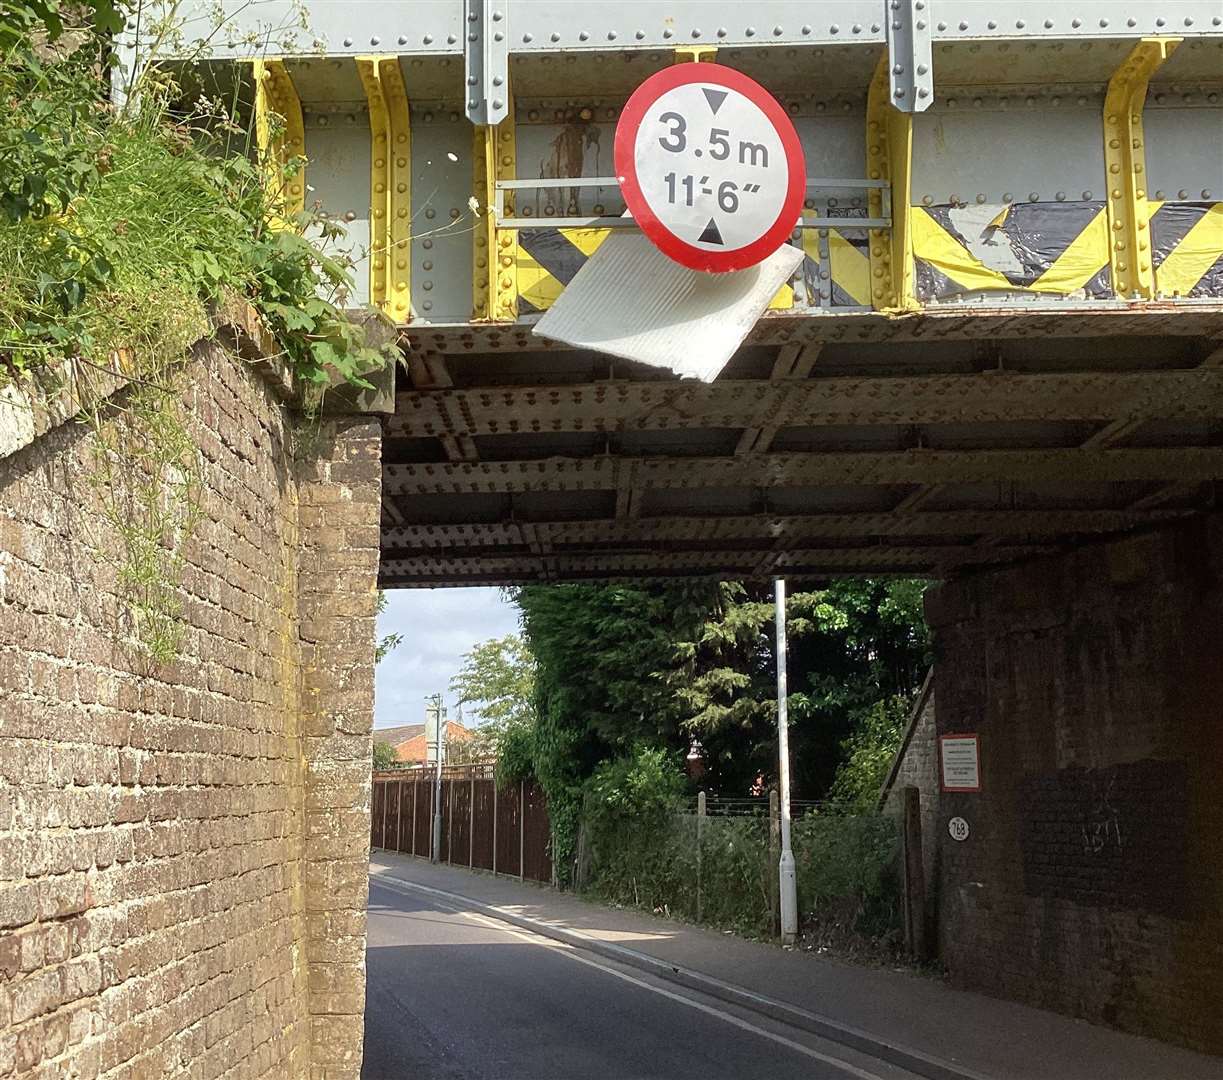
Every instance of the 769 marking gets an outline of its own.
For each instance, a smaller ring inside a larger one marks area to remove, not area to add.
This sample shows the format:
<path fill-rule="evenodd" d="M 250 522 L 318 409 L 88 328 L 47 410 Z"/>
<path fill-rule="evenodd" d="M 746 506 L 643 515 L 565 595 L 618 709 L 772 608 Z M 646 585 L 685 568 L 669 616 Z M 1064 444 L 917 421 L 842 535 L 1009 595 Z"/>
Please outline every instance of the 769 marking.
<path fill-rule="evenodd" d="M 668 202 L 672 204 L 676 203 L 678 193 L 684 195 L 684 205 L 693 206 L 695 191 L 699 187 L 701 194 L 708 195 L 714 194 L 713 189 L 703 186 L 709 183 L 709 176 L 702 176 L 698 179 L 690 174 L 680 177 L 674 172 L 670 172 L 664 177 L 668 190 Z M 717 199 L 719 207 L 724 213 L 734 213 L 740 206 L 739 194 L 751 194 L 760 191 L 760 184 L 746 184 L 740 189 L 734 181 L 726 180 L 719 185 L 717 191 Z"/>

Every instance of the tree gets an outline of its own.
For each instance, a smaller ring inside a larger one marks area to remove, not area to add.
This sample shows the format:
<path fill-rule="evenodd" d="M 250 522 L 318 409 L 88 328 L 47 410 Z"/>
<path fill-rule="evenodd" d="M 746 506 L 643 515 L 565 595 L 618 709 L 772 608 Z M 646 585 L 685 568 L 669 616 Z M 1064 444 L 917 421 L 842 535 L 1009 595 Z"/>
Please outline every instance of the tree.
<path fill-rule="evenodd" d="M 397 767 L 400 763 L 396 755 L 395 749 L 390 743 L 375 739 L 373 743 L 372 761 L 374 770 L 384 770 Z"/>
<path fill-rule="evenodd" d="M 402 633 L 390 633 L 377 640 L 375 650 L 375 664 L 379 663 L 402 643 L 403 637 Z M 387 596 L 385 590 L 380 589 L 377 594 L 376 607 L 376 614 L 380 615 L 385 611 L 387 604 Z"/>
<path fill-rule="evenodd" d="M 473 731 L 472 738 L 465 745 L 464 753 L 473 761 L 500 756 L 501 745 L 512 730 L 529 729 L 533 724 L 536 668 L 536 661 L 520 634 L 509 634 L 504 637 L 480 642 L 464 656 L 461 670 L 451 681 L 450 690 L 480 714 L 482 721 Z"/>

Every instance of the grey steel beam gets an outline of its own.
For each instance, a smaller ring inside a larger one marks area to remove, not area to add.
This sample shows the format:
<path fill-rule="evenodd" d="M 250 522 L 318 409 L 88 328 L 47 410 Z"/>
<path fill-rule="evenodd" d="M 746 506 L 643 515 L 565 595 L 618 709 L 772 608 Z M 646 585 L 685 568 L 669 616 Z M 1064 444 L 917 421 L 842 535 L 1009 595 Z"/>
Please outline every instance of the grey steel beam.
<path fill-rule="evenodd" d="M 603 0 L 599 3 L 575 3 L 570 0 L 501 0 L 508 54 L 672 48 L 696 44 L 719 46 L 883 45 L 887 39 L 893 0 L 823 0 L 797 5 L 791 0 L 758 0 L 748 6 L 735 0 L 676 0 L 664 6 L 632 0 Z M 220 5 L 194 0 L 187 7 L 183 35 L 186 53 L 194 55 L 199 41 L 209 40 L 213 58 L 256 55 L 352 55 L 373 49 L 405 55 L 465 55 L 471 8 L 485 0 L 389 0 L 375 4 L 336 0 L 311 0 L 306 5 L 307 27 L 301 28 L 300 6 L 288 0 L 221 0 Z M 1088 38 L 1137 38 L 1150 35 L 1223 36 L 1223 17 L 1216 0 L 963 0 L 926 0 L 931 9 L 931 43 L 986 39 L 1061 40 Z M 903 43 L 899 51 L 908 58 L 924 56 L 924 45 Z M 916 29 L 917 0 L 897 0 L 903 10 L 912 6 Z M 217 33 L 218 10 L 223 24 Z"/>
<path fill-rule="evenodd" d="M 829 377 L 781 382 L 754 380 L 616 382 L 465 389 L 413 393 L 400 398 L 399 410 L 385 422 L 390 437 L 427 437 L 445 434 L 489 435 L 546 432 L 653 430 L 758 427 L 762 418 L 775 427 L 791 425 L 923 424 L 1061 420 L 1134 421 L 1157 418 L 1211 419 L 1223 414 L 1223 367 L 1158 371 L 1021 374 L 1009 372 L 901 377 Z"/>
<path fill-rule="evenodd" d="M 440 549 L 460 553 L 465 549 L 529 545 L 527 529 L 537 545 L 541 537 L 554 545 L 682 544 L 688 542 L 775 540 L 800 544 L 818 539 L 864 539 L 874 537 L 969 537 L 984 534 L 1007 537 L 1054 537 L 1118 532 L 1183 515 L 1179 511 L 1139 512 L 1120 510 L 948 510 L 904 514 L 871 512 L 781 516 L 773 514 L 741 515 L 722 517 L 694 516 L 641 517 L 629 519 L 601 518 L 581 521 L 559 520 L 522 524 L 511 521 L 487 524 L 399 524 L 383 529 L 382 546 L 391 558 L 396 550 Z"/>
<path fill-rule="evenodd" d="M 509 91 L 508 0 L 464 0 L 464 36 L 466 116 L 474 124 L 495 126 L 508 115 Z"/>
<path fill-rule="evenodd" d="M 633 469 L 633 484 L 642 489 L 754 488 L 835 485 L 880 485 L 1011 482 L 1101 482 L 1223 480 L 1223 447 L 1188 447 L 1171 449 L 929 450 L 925 449 L 887 452 L 777 453 L 739 457 L 666 458 L 662 457 L 554 457 L 532 460 L 384 465 L 384 486 L 394 494 L 617 490 L 621 470 Z"/>

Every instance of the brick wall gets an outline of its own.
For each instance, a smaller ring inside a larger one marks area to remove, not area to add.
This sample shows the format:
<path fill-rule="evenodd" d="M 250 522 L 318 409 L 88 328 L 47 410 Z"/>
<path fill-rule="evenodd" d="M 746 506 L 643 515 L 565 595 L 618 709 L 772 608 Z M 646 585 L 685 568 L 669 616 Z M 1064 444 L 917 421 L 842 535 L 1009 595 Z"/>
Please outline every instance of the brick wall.
<path fill-rule="evenodd" d="M 1223 669 L 1218 646 L 1223 620 L 1223 517 L 1215 516 L 1084 548 L 1060 556 L 944 584 L 927 594 L 927 615 L 936 636 L 937 731 L 981 733 L 982 793 L 941 795 L 941 951 L 955 982 L 1215 1053 L 1223 1052 L 1223 797 Z M 970 821 L 969 840 L 958 844 L 946 837 L 946 820 L 957 813 Z"/>
<path fill-rule="evenodd" d="M 283 409 L 268 382 L 215 347 L 200 347 L 191 365 L 185 410 L 202 465 L 201 524 L 186 548 L 182 659 L 154 665 L 132 645 L 113 567 L 95 554 L 120 547 L 97 513 L 91 429 L 64 423 L 0 461 L 0 1077 L 356 1077 L 359 1067 L 363 996 L 364 860 L 368 839 L 368 733 L 372 717 L 373 614 L 380 470 L 376 428 L 364 418 L 304 422 Z"/>

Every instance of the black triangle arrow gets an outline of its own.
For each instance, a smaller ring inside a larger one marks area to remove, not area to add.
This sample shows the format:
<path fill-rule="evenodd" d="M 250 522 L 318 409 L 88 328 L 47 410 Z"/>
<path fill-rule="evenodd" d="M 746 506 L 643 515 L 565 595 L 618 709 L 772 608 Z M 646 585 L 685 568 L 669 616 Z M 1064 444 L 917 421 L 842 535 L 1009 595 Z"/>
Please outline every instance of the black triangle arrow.
<path fill-rule="evenodd" d="M 713 113 L 716 114 L 721 105 L 727 96 L 727 92 L 703 87 L 702 88 L 703 93 Z"/>
<path fill-rule="evenodd" d="M 704 230 L 697 240 L 701 243 L 710 243 L 724 246 L 724 242 L 715 221 L 711 218 Z"/>

